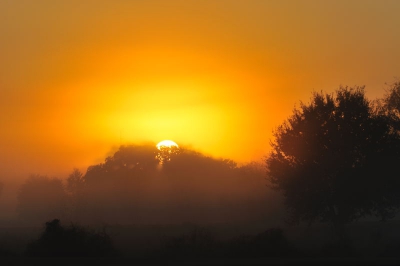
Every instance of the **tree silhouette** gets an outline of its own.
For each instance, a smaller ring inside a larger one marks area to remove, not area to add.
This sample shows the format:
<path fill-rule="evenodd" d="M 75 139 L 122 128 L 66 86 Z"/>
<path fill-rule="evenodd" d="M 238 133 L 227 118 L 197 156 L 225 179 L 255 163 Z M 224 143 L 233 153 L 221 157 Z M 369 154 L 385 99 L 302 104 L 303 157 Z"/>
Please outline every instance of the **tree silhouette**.
<path fill-rule="evenodd" d="M 391 111 L 395 112 L 397 116 L 400 116 L 400 80 L 399 82 L 395 82 L 389 89 L 384 100 L 386 107 L 389 111 Z"/>
<path fill-rule="evenodd" d="M 67 180 L 67 184 L 66 189 L 69 193 L 74 194 L 79 194 L 84 188 L 85 183 L 84 181 L 82 172 L 79 169 L 75 168 L 72 173 L 68 176 Z"/>
<path fill-rule="evenodd" d="M 386 191 L 386 195 L 382 198 L 378 206 L 378 211 L 382 213 L 383 218 L 392 218 L 399 206 L 400 196 L 398 193 L 398 176 L 394 173 L 398 172 L 397 165 L 399 162 L 399 150 L 398 137 L 400 134 L 400 80 L 391 85 L 383 99 L 376 101 L 379 103 L 374 106 L 376 115 L 380 117 L 381 124 L 385 124 L 387 132 L 386 133 L 386 138 L 384 142 L 379 144 L 382 146 L 380 148 L 386 152 L 380 153 L 375 153 L 375 161 L 380 163 L 380 169 L 370 169 L 370 174 L 377 174 L 375 175 L 390 177 L 387 181 L 385 188 L 375 188 L 377 189 Z M 397 204 L 393 206 L 392 202 L 396 202 Z"/>
<path fill-rule="evenodd" d="M 308 221 L 332 222 L 339 233 L 343 232 L 344 225 L 356 219 L 372 214 L 379 216 L 383 219 L 391 218 L 399 203 L 398 190 L 400 186 L 397 176 L 390 174 L 400 160 L 400 152 L 399 134 L 391 129 L 390 120 L 386 116 L 374 111 L 370 102 L 366 99 L 363 87 L 350 88 L 344 87 L 337 89 L 334 95 L 324 95 L 320 93 L 314 93 L 310 104 L 301 103 L 300 109 L 295 109 L 293 113 L 274 133 L 275 140 L 271 143 L 273 149 L 266 161 L 269 181 L 274 188 L 283 191 L 286 205 L 290 213 L 291 222 Z"/>
<path fill-rule="evenodd" d="M 384 98 L 379 101 L 378 102 L 377 108 L 379 113 L 386 115 L 387 118 L 390 119 L 390 122 L 394 130 L 400 131 L 400 81 L 398 81 L 391 85 L 388 90 Z"/>
<path fill-rule="evenodd" d="M 160 146 L 159 149 L 159 151 L 156 157 L 159 161 L 161 165 L 162 164 L 171 160 L 171 157 L 177 154 L 181 153 L 181 149 L 178 147 L 174 146 L 168 147 L 170 146 Z"/>
<path fill-rule="evenodd" d="M 51 179 L 45 176 L 33 175 L 27 179 L 25 183 L 21 185 L 18 195 L 18 202 L 17 209 L 20 218 L 33 222 L 39 222 L 50 219 L 53 217 L 63 217 L 65 214 L 67 197 L 61 180 L 57 179 Z"/>
<path fill-rule="evenodd" d="M 105 162 L 89 167 L 84 177 L 86 198 L 87 200 L 87 209 L 90 213 L 87 217 L 95 222 L 100 222 L 113 220 L 121 222 L 126 220 L 133 221 L 137 216 L 139 205 L 141 195 L 145 193 L 145 187 L 149 180 L 157 171 L 157 167 L 159 162 L 157 158 L 158 150 L 155 145 L 131 145 L 127 146 L 121 146 L 113 155 L 106 158 Z"/>
<path fill-rule="evenodd" d="M 117 181 L 116 179 L 128 179 L 132 180 L 136 177 L 143 177 L 149 174 L 156 169 L 159 161 L 156 157 L 158 153 L 158 149 L 153 145 L 131 145 L 129 146 L 121 146 L 115 154 L 106 158 L 105 162 L 100 164 L 89 167 L 85 175 L 84 179 L 87 184 L 96 183 L 103 181 L 108 181 L 112 180 Z"/>
<path fill-rule="evenodd" d="M 170 223 L 238 220 L 256 220 L 272 210 L 275 212 L 275 207 L 266 207 L 266 203 L 277 207 L 277 200 L 271 200 L 274 193 L 270 193 L 263 185 L 265 181 L 265 170 L 255 163 L 238 167 L 235 162 L 227 159 L 217 159 L 186 148 L 166 150 L 166 159 L 160 163 L 159 156 L 160 152 L 155 145 L 140 146 L 134 145 L 121 147 L 103 163 L 89 167 L 87 173 L 81 179 L 80 174 L 75 171 L 70 177 L 68 182 L 75 180 L 79 183 L 83 182 L 84 204 L 77 203 L 78 209 L 84 206 L 80 222 L 99 223 L 105 222 L 110 223 Z M 72 195 L 75 185 L 67 185 L 68 192 Z"/>
<path fill-rule="evenodd" d="M 101 232 L 89 231 L 85 228 L 74 225 L 73 224 L 67 227 L 62 227 L 59 219 L 55 219 L 49 222 L 46 222 L 46 228 L 39 238 L 28 245 L 25 253 L 27 256 L 38 257 L 108 257 L 116 255 L 116 251 L 113 245 L 110 237 L 105 231 Z"/>
<path fill-rule="evenodd" d="M 85 199 L 85 181 L 83 175 L 81 171 L 75 168 L 72 173 L 68 176 L 67 181 L 66 190 L 69 196 L 69 213 L 71 220 L 76 221 L 80 220 L 80 219 L 83 214 L 85 207 L 86 202 Z"/>

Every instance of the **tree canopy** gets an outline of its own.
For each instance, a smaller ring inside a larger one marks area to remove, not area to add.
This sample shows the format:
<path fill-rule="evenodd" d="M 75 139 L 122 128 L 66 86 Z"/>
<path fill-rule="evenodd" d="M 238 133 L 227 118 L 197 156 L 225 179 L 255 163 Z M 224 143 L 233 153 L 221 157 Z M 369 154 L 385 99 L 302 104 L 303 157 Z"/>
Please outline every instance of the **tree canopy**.
<path fill-rule="evenodd" d="M 265 178 L 264 168 L 255 163 L 239 166 L 231 160 L 211 157 L 184 147 L 160 150 L 154 145 L 131 145 L 120 147 L 114 154 L 106 158 L 104 162 L 89 167 L 85 175 L 74 169 L 68 179 L 66 188 L 70 199 L 71 214 L 74 221 L 97 223 L 105 222 L 132 223 L 155 223 L 164 222 L 171 223 L 193 221 L 210 221 L 256 219 L 276 211 L 277 202 L 268 199 L 275 197 L 275 193 L 267 193 L 264 186 Z"/>
<path fill-rule="evenodd" d="M 271 143 L 273 149 L 266 161 L 269 181 L 274 188 L 283 192 L 286 206 L 290 212 L 291 222 L 308 221 L 329 221 L 336 225 L 342 225 L 364 216 L 374 214 L 384 219 L 392 218 L 399 204 L 399 198 L 396 191 L 400 188 L 400 179 L 392 173 L 400 159 L 400 133 L 392 128 L 392 118 L 377 110 L 366 97 L 363 87 L 350 88 L 346 87 L 341 87 L 333 94 L 314 93 L 309 104 L 300 103 L 300 108 L 294 110 L 292 115 L 274 132 L 275 140 Z"/>

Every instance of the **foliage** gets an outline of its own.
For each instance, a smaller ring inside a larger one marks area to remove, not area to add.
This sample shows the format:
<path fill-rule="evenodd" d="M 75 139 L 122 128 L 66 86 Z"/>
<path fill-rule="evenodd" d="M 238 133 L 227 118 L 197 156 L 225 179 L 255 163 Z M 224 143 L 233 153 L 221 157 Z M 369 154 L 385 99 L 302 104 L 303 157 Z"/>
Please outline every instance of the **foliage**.
<path fill-rule="evenodd" d="M 26 253 L 27 256 L 38 257 L 106 257 L 115 256 L 116 252 L 113 246 L 110 236 L 105 231 L 101 232 L 92 232 L 75 225 L 71 225 L 68 227 L 63 227 L 58 219 L 55 219 L 50 222 L 46 222 L 46 229 L 38 239 L 27 246 Z"/>
<path fill-rule="evenodd" d="M 83 178 L 79 173 L 75 172 L 70 176 L 67 187 L 83 186 L 83 196 L 74 209 L 82 209 L 76 217 L 83 217 L 79 222 L 100 223 L 107 222 L 116 223 L 156 223 L 163 222 L 167 223 L 224 221 L 229 220 L 255 220 L 261 217 L 266 217 L 270 209 L 274 209 L 277 205 L 263 185 L 265 177 L 265 171 L 255 163 L 238 167 L 235 162 L 225 159 L 217 159 L 186 148 L 166 150 L 158 150 L 155 145 L 132 145 L 122 146 L 102 163 L 89 167 Z M 74 190 L 68 189 L 71 197 Z M 272 207 L 265 207 L 268 203 Z"/>
<path fill-rule="evenodd" d="M 400 114 L 400 81 L 399 81 L 397 82 L 396 82 L 390 86 L 383 101 L 387 110 L 394 112 L 396 112 L 397 116 L 399 116 Z"/>
<path fill-rule="evenodd" d="M 155 146 L 145 145 L 130 145 L 128 146 L 121 146 L 113 155 L 106 158 L 104 163 L 92 166 L 89 167 L 84 177 L 86 184 L 96 183 L 113 180 L 117 182 L 121 179 L 131 179 L 138 176 L 143 177 L 149 174 L 155 170 L 159 162 L 156 156 L 158 152 Z"/>
<path fill-rule="evenodd" d="M 312 222 L 316 220 L 333 222 L 335 226 L 340 226 L 366 215 L 373 214 L 377 215 L 384 219 L 393 217 L 399 203 L 399 197 L 397 192 L 400 187 L 399 179 L 392 173 L 400 159 L 400 144 L 398 132 L 392 130 L 390 117 L 374 110 L 370 102 L 366 99 L 363 87 L 349 88 L 339 88 L 334 95 L 314 93 L 310 104 L 301 103 L 300 109 L 295 109 L 292 114 L 274 133 L 275 140 L 272 144 L 272 151 L 267 159 L 268 179 L 275 189 L 283 191 L 285 198 L 285 203 L 291 215 L 290 221 L 296 223 L 302 220 Z"/>
<path fill-rule="evenodd" d="M 127 221 L 133 221 L 137 216 L 140 201 L 138 198 L 145 193 L 147 183 L 149 179 L 155 175 L 159 162 L 156 156 L 159 150 L 153 145 L 132 145 L 128 146 L 121 146 L 113 155 L 106 158 L 105 162 L 89 167 L 83 178 L 85 185 L 86 207 L 90 214 L 85 216 L 92 222 L 100 223 L 112 220 L 120 222 Z"/>
<path fill-rule="evenodd" d="M 77 194 L 79 194 L 84 188 L 85 182 L 82 172 L 78 170 L 80 169 L 75 168 L 72 173 L 68 176 L 67 180 L 67 184 L 66 189 L 69 193 L 74 195 Z"/>
<path fill-rule="evenodd" d="M 68 176 L 67 181 L 66 188 L 65 188 L 68 194 L 69 198 L 69 205 L 68 203 L 69 211 L 69 218 L 74 221 L 78 221 L 82 219 L 85 211 L 86 203 L 85 193 L 86 185 L 82 172 L 75 168 L 72 173 Z"/>
<path fill-rule="evenodd" d="M 237 169 L 237 165 L 234 161 L 226 159 L 215 159 L 211 157 L 202 154 L 193 150 L 181 149 L 180 152 L 177 152 L 170 155 L 170 160 L 164 162 L 163 168 L 163 172 L 167 175 L 173 178 L 173 177 L 182 176 L 191 181 L 197 176 L 204 180 L 205 177 L 211 175 L 218 176 L 222 176 Z"/>
<path fill-rule="evenodd" d="M 386 116 L 390 120 L 393 130 L 395 130 L 399 131 L 400 129 L 400 81 L 398 81 L 391 85 L 387 91 L 385 96 L 384 97 L 384 98 L 379 101 L 378 102 L 377 108 L 380 113 Z"/>
<path fill-rule="evenodd" d="M 162 164 L 171 160 L 171 156 L 173 156 L 180 153 L 181 151 L 182 150 L 178 147 L 174 146 L 169 147 L 167 146 L 160 146 L 159 149 L 159 151 L 156 157 L 159 161 Z"/>

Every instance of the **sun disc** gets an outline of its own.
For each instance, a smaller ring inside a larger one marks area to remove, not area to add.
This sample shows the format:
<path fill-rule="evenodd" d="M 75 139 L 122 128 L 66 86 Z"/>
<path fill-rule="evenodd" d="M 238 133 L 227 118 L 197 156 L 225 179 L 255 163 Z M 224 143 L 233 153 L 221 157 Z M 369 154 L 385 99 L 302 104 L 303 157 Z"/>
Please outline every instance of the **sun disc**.
<path fill-rule="evenodd" d="M 170 148 L 173 147 L 177 147 L 177 148 L 179 147 L 174 141 L 170 140 L 164 140 L 160 142 L 155 146 L 159 149 L 160 151 L 161 147 L 166 147 Z"/>

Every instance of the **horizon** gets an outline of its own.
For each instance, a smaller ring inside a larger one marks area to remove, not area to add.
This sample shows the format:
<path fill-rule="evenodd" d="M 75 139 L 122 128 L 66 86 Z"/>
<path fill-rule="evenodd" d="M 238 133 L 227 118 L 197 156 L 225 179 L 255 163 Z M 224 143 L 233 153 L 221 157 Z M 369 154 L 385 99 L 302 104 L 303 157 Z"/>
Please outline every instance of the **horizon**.
<path fill-rule="evenodd" d="M 328 264 L 365 265 L 400 264 L 400 179 L 397 173 L 400 160 L 400 0 L 109 0 L 0 0 L 0 260 L 16 265 L 29 264 L 89 263 L 123 265 L 164 263 L 270 265 Z"/>
<path fill-rule="evenodd" d="M 40 1 L 1 1 L 0 6 L 0 83 L 2 94 L 0 101 L 0 121 L 3 129 L 0 133 L 0 174 L 5 180 L 35 173 L 59 175 L 75 167 L 82 168 L 96 163 L 121 144 L 153 142 L 169 139 L 215 157 L 229 158 L 240 163 L 262 159 L 271 149 L 269 145 L 273 130 L 283 122 L 300 102 L 308 102 L 312 91 L 331 93 L 341 86 L 366 86 L 368 99 L 382 98 L 387 87 L 398 79 L 400 35 L 395 26 L 400 23 L 396 12 L 400 7 L 398 1 L 269 1 L 132 1 Z"/>

